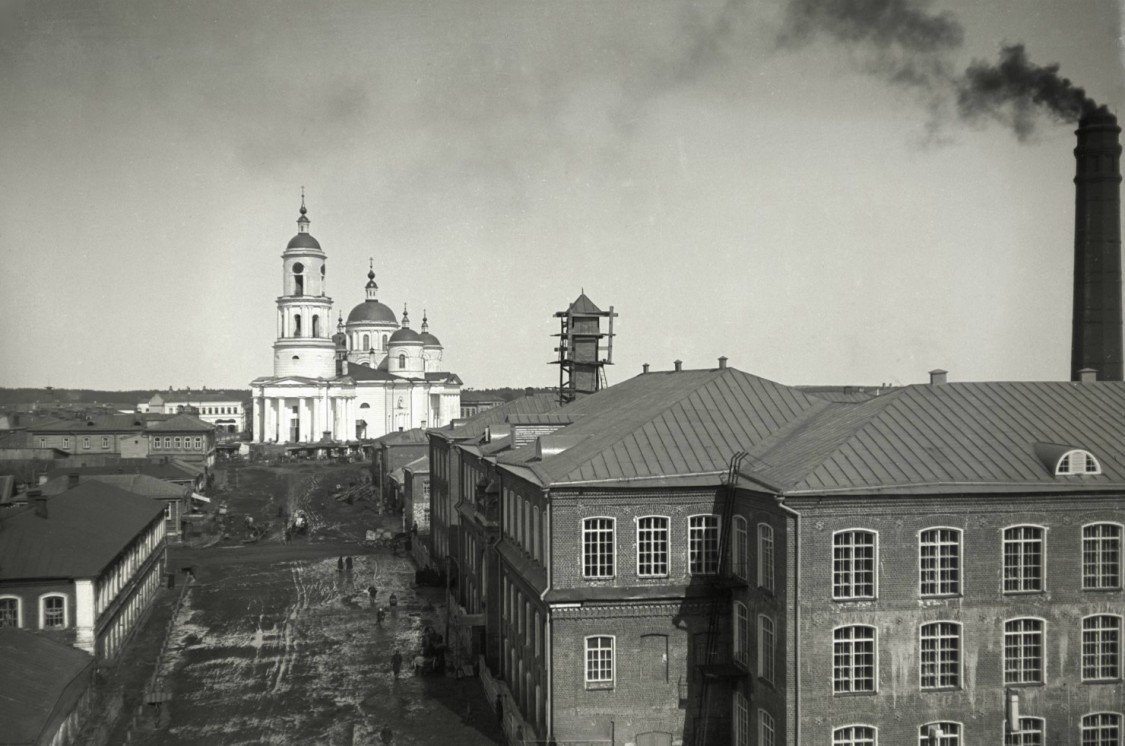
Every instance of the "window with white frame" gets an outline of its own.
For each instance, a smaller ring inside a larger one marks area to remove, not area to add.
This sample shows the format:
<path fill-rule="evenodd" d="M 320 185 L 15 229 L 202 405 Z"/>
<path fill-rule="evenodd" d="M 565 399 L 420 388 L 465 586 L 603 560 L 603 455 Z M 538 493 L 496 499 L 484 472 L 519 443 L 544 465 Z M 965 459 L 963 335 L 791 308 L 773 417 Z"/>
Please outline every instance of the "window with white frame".
<path fill-rule="evenodd" d="M 83 448 L 88 450 L 91 446 L 90 445 L 90 438 L 88 437 L 84 437 L 83 440 Z"/>
<path fill-rule="evenodd" d="M 1107 523 L 1099 523 L 1084 526 L 1082 547 L 1083 559 L 1083 590 L 1121 589 L 1122 525 Z"/>
<path fill-rule="evenodd" d="M 202 450 L 202 437 L 197 435 L 194 439 L 194 446 L 196 450 Z"/>
<path fill-rule="evenodd" d="M 40 598 L 41 628 L 62 628 L 67 626 L 67 610 L 66 597 L 62 595 L 47 595 Z"/>
<path fill-rule="evenodd" d="M 1019 618 L 1005 622 L 1004 635 L 1004 676 L 1005 684 L 1030 684 L 1043 682 L 1044 668 L 1044 621 L 1036 618 Z"/>
<path fill-rule="evenodd" d="M 961 724 L 956 722 L 932 722 L 921 726 L 919 732 L 919 746 L 962 746 L 961 734 L 962 730 Z"/>
<path fill-rule="evenodd" d="M 104 449 L 109 448 L 109 438 L 107 437 L 102 437 L 101 446 Z"/>
<path fill-rule="evenodd" d="M 1037 526 L 1013 526 L 1005 529 L 1003 535 L 1004 559 L 1003 591 L 1008 593 L 1044 591 L 1044 528 Z"/>
<path fill-rule="evenodd" d="M 175 436 L 174 439 L 174 446 L 177 450 L 181 448 L 181 437 L 179 436 Z"/>
<path fill-rule="evenodd" d="M 714 574 L 718 572 L 719 558 L 719 517 L 715 515 L 698 515 L 689 517 L 688 536 L 689 562 L 689 573 L 694 574 Z"/>
<path fill-rule="evenodd" d="M 39 448 L 46 448 L 47 443 L 47 439 L 44 437 L 39 437 L 38 440 Z"/>
<path fill-rule="evenodd" d="M 588 578 L 595 578 L 612 577 L 614 573 L 614 519 L 603 517 L 584 519 L 583 524 L 583 577 Z"/>
<path fill-rule="evenodd" d="M 833 691 L 838 694 L 876 691 L 876 631 L 874 627 L 859 625 L 838 628 L 834 631 L 833 652 Z"/>
<path fill-rule="evenodd" d="M 732 519 L 732 531 L 731 562 L 733 576 L 748 580 L 748 561 L 749 547 L 747 522 L 744 517 L 735 515 Z"/>
<path fill-rule="evenodd" d="M 769 683 L 774 683 L 776 652 L 775 627 L 772 618 L 764 615 L 758 615 L 758 677 Z"/>
<path fill-rule="evenodd" d="M 590 636 L 585 639 L 585 681 L 587 685 L 605 685 L 613 683 L 614 669 L 614 636 Z"/>
<path fill-rule="evenodd" d="M 773 528 L 767 524 L 761 522 L 758 526 L 758 533 L 757 582 L 758 586 L 770 593 L 774 592 L 774 535 Z"/>
<path fill-rule="evenodd" d="M 1087 681 L 1112 681 L 1121 679 L 1122 617 L 1113 615 L 1095 615 L 1083 619 L 1082 630 L 1082 680 Z"/>
<path fill-rule="evenodd" d="M 922 531 L 919 536 L 920 596 L 944 596 L 959 595 L 961 591 L 960 577 L 961 573 L 961 531 L 953 528 L 935 528 Z"/>
<path fill-rule="evenodd" d="M 734 659 L 746 667 L 749 663 L 749 614 L 746 606 L 739 601 L 735 601 L 733 607 L 733 626 L 734 632 L 733 636 Z"/>
<path fill-rule="evenodd" d="M 170 449 L 172 446 L 172 436 L 164 436 L 163 441 L 165 449 Z"/>
<path fill-rule="evenodd" d="M 1027 717 L 1021 717 L 1018 721 L 1018 731 L 1012 732 L 1006 722 L 1004 723 L 1005 741 L 1005 746 L 1045 746 L 1045 722 L 1043 718 Z"/>
<path fill-rule="evenodd" d="M 70 441 L 69 437 L 64 437 L 63 440 L 63 448 L 65 449 L 69 449 L 70 447 Z"/>
<path fill-rule="evenodd" d="M 833 537 L 833 599 L 840 600 L 874 598 L 876 593 L 876 533 L 864 530 L 849 530 L 836 533 Z"/>
<path fill-rule="evenodd" d="M 920 625 L 920 683 L 922 689 L 944 689 L 960 687 L 961 652 L 960 624 L 953 622 L 935 622 Z"/>
<path fill-rule="evenodd" d="M 18 627 L 22 626 L 21 619 L 21 599 L 13 596 L 0 597 L 0 627 Z"/>
<path fill-rule="evenodd" d="M 1089 451 L 1075 450 L 1067 453 L 1059 460 L 1056 469 L 1056 475 L 1093 474 L 1100 474 L 1101 470 L 1096 458 Z"/>
<path fill-rule="evenodd" d="M 774 719 L 772 715 L 763 709 L 758 709 L 758 746 L 775 746 L 776 729 Z"/>
<path fill-rule="evenodd" d="M 638 519 L 637 538 L 637 574 L 641 577 L 662 577 L 668 575 L 669 533 L 669 518 L 662 516 L 646 516 Z"/>
<path fill-rule="evenodd" d="M 832 746 L 877 746 L 877 730 L 874 726 L 864 725 L 851 725 L 834 729 L 832 735 Z"/>
<path fill-rule="evenodd" d="M 1122 715 L 1118 713 L 1100 712 L 1086 715 L 1081 720 L 1081 746 L 1122 746 Z"/>
<path fill-rule="evenodd" d="M 742 691 L 735 689 L 733 698 L 734 723 L 734 746 L 751 746 L 750 714 L 749 703 Z"/>

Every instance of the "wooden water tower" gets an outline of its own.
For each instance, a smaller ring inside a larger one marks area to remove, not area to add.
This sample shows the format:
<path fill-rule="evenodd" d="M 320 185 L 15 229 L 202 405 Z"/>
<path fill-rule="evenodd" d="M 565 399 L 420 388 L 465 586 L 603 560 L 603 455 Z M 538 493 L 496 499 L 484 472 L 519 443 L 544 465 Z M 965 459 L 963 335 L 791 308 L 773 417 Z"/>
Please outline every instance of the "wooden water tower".
<path fill-rule="evenodd" d="M 602 311 L 583 293 L 565 310 L 554 314 L 560 321 L 559 343 L 556 349 L 559 358 L 552 363 L 560 365 L 559 404 L 564 405 L 583 395 L 594 393 L 607 385 L 604 366 L 612 364 L 613 330 L 613 320 L 617 315 L 611 306 L 608 311 Z M 603 318 L 608 319 L 608 331 L 602 331 L 601 324 Z"/>

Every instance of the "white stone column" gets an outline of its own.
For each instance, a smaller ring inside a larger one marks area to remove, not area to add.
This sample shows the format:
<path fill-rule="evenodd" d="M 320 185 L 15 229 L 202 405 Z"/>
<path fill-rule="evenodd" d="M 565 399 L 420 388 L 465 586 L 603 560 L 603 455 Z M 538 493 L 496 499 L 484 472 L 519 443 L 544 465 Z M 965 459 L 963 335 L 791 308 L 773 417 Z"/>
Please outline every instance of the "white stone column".
<path fill-rule="evenodd" d="M 95 629 L 96 617 L 95 604 L 96 596 L 93 581 L 88 579 L 75 579 L 75 604 L 74 615 L 76 630 L 75 646 L 94 655 L 95 649 Z"/>

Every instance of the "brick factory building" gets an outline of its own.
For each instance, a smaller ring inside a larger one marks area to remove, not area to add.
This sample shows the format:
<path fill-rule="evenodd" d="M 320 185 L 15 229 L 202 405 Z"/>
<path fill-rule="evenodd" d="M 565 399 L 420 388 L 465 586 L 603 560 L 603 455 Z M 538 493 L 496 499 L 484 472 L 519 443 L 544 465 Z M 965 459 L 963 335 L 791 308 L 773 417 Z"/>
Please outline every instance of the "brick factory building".
<path fill-rule="evenodd" d="M 517 445 L 518 415 L 445 445 L 456 481 L 442 487 L 456 502 L 459 576 L 452 615 L 485 627 L 474 643 L 504 699 L 508 733 L 566 743 L 827 744 L 1120 744 L 1123 711 L 1121 542 L 1125 513 L 1125 383 L 1093 380 L 1065 383 L 949 383 L 936 371 L 930 384 L 866 393 L 790 388 L 724 366 L 713 369 L 646 373 L 553 411 L 554 426 Z"/>

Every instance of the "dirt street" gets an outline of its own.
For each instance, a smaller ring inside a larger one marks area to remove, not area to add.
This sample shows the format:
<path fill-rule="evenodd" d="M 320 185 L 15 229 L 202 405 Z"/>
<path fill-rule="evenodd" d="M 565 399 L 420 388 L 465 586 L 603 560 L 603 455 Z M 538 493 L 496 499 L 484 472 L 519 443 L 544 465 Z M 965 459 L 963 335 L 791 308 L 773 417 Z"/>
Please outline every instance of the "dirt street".
<path fill-rule="evenodd" d="M 500 744 L 502 739 L 478 681 L 411 670 L 426 624 L 439 629 L 443 589 L 415 587 L 412 561 L 384 547 L 365 547 L 361 540 L 366 529 L 399 529 L 400 516 L 382 512 L 373 500 L 363 497 L 363 471 L 356 466 L 304 467 L 241 468 L 229 475 L 225 531 L 193 538 L 196 548 L 173 550 L 170 569 L 193 568 L 194 582 L 182 573 L 176 581 L 190 583 L 159 669 L 173 699 L 163 706 L 148 706 L 147 722 L 134 732 L 134 744 L 170 746 L 178 744 L 328 744 Z M 307 511 L 310 531 L 284 541 L 284 514 Z M 245 515 L 254 516 L 259 538 L 248 544 Z M 400 676 L 392 674 L 391 657 L 396 649 L 405 658 Z M 335 500 L 355 480 L 354 501 Z M 339 569 L 340 557 L 352 557 L 352 570 Z M 367 591 L 370 585 L 379 589 L 373 605 Z M 397 595 L 398 605 L 389 607 L 390 594 Z M 385 618 L 379 622 L 377 609 L 385 609 Z"/>

